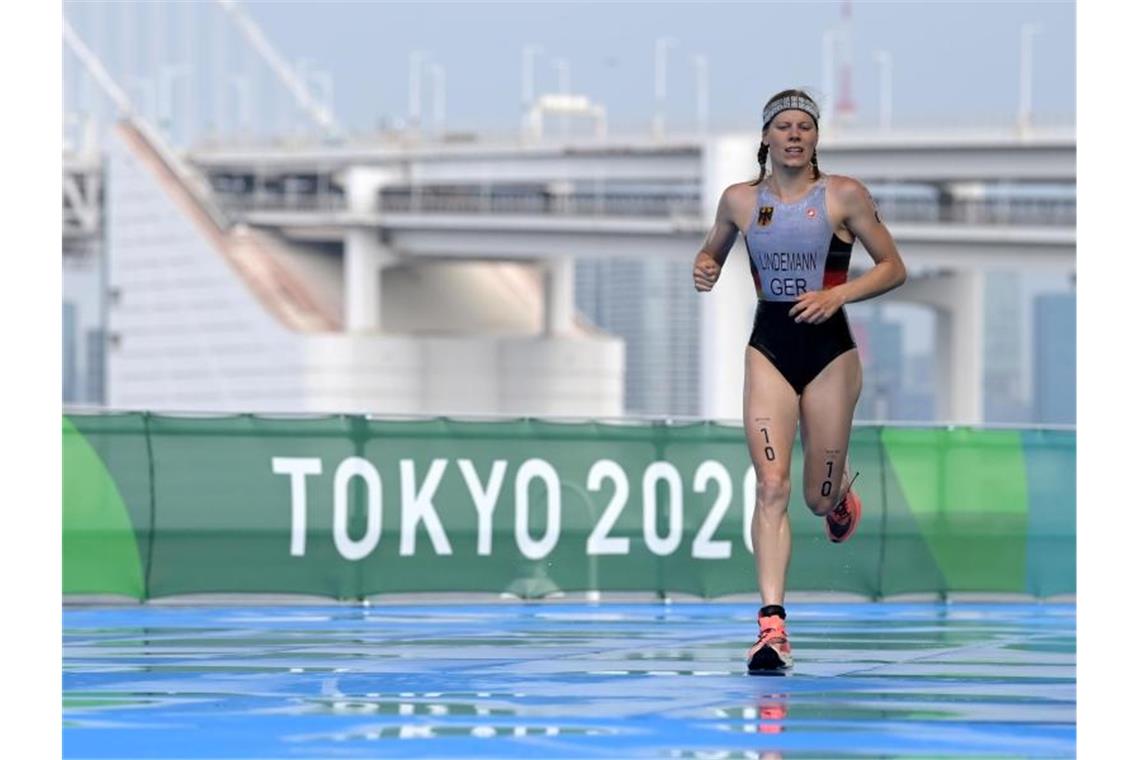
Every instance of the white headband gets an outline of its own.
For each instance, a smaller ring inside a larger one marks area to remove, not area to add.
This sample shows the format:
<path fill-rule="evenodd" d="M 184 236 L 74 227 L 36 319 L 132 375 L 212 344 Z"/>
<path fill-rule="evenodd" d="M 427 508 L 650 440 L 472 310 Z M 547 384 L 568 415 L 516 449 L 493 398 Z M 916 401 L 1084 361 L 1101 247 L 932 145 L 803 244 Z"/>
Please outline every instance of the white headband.
<path fill-rule="evenodd" d="M 818 107 L 809 99 L 796 95 L 789 95 L 772 102 L 763 111 L 763 122 L 765 126 L 779 113 L 786 110 L 801 110 L 809 114 L 818 124 L 819 116 Z"/>

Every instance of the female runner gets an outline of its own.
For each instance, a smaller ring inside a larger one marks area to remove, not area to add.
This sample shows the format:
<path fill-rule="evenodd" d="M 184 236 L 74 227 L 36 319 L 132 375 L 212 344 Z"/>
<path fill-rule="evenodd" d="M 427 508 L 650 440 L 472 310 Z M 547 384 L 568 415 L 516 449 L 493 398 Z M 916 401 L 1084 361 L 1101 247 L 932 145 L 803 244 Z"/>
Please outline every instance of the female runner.
<path fill-rule="evenodd" d="M 721 195 L 714 224 L 695 260 L 693 275 L 697 291 L 710 291 L 739 232 L 744 235 L 759 300 L 745 361 L 744 424 L 749 452 L 757 475 L 756 505 L 751 527 L 762 606 L 758 614 L 759 638 L 747 651 L 748 673 L 779 671 L 792 667 L 791 648 L 785 628 L 784 589 L 792 542 L 788 514 L 791 454 L 798 420 L 804 457 L 803 478 L 805 502 L 813 513 L 824 518 L 824 529 L 832 542 L 846 542 L 854 533 L 861 517 L 861 502 L 852 489 L 847 454 L 854 410 L 862 385 L 862 368 L 842 305 L 874 297 L 903 284 L 907 273 L 892 237 L 881 221 L 868 190 L 854 178 L 821 174 L 816 153 L 819 111 L 814 101 L 801 90 L 786 90 L 775 95 L 764 107 L 759 179 L 730 185 Z M 847 270 L 855 237 L 863 244 L 876 265 L 858 278 L 847 281 Z M 772 157 L 771 175 L 767 174 L 766 159 Z"/>

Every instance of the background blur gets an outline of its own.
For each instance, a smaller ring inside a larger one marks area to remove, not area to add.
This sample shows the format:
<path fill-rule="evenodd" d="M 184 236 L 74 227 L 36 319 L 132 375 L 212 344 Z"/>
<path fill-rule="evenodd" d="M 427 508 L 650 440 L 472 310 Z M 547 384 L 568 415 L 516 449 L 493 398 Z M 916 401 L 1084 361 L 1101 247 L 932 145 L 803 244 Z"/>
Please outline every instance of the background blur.
<path fill-rule="evenodd" d="M 912 3 L 726 4 L 65 2 L 63 392 L 67 404 L 160 410 L 277 411 L 739 418 L 743 350 L 755 302 L 742 243 L 713 295 L 696 295 L 688 272 L 724 185 L 755 176 L 761 105 L 776 90 L 795 85 L 815 94 L 824 110 L 820 154 L 823 170 L 854 175 L 869 185 L 912 273 L 907 285 L 881 299 L 848 307 L 866 370 L 858 420 L 1066 424 L 1075 422 L 1075 13 L 1073 3 Z M 857 248 L 855 274 L 871 261 Z"/>

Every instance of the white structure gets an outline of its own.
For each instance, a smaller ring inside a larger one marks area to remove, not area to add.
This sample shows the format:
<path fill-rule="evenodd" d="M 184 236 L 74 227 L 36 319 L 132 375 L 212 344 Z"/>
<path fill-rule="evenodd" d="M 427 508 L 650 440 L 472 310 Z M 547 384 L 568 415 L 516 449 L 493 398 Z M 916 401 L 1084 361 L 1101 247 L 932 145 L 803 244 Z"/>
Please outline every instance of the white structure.
<path fill-rule="evenodd" d="M 126 142 L 111 155 L 108 185 L 114 300 L 111 307 L 110 404 L 125 407 L 283 411 L 364 411 L 398 413 L 484 413 L 605 416 L 622 413 L 622 341 L 587 329 L 574 314 L 574 259 L 693 260 L 724 186 L 755 176 L 755 135 L 733 135 L 660 141 L 603 140 L 501 145 L 331 146 L 202 151 L 190 156 L 196 172 L 222 191 L 200 197 L 206 182 L 179 180 L 139 131 L 126 127 Z M 981 272 L 991 267 L 1041 266 L 1070 272 L 1075 264 L 1075 230 L 1065 225 L 966 224 L 932 206 L 928 222 L 890 222 L 913 277 L 887 298 L 931 305 L 938 317 L 940 417 L 964 423 L 982 420 Z M 846 137 L 828 146 L 827 169 L 881 183 L 885 164 L 893 175 L 944 183 L 949 199 L 963 180 L 997 176 L 1062 182 L 1075 176 L 1075 143 L 1060 136 L 1017 141 L 963 137 L 939 140 L 929 137 L 898 138 L 891 149 L 879 141 Z M 730 420 L 738 416 L 744 351 L 755 300 L 743 245 L 739 244 L 716 291 L 700 297 L 700 416 Z M 243 222 L 223 231 L 201 209 L 216 205 Z M 871 262 L 857 246 L 852 266 L 865 269 Z M 659 195 L 631 194 L 621 188 L 643 185 Z M 498 196 L 499 189 L 522 187 L 514 196 Z M 307 194 L 290 189 L 308 182 Z"/>
<path fill-rule="evenodd" d="M 542 280 L 531 268 L 514 264 L 454 262 L 446 266 L 408 266 L 385 244 L 376 228 L 346 225 L 343 264 L 291 243 L 281 236 L 239 224 L 227 229 L 217 227 L 189 186 L 181 181 L 141 132 L 125 122 L 108 161 L 108 215 L 112 302 L 109 406 L 121 408 L 228 411 L 611 416 L 621 414 L 622 341 L 577 326 L 570 310 L 564 265 L 552 267 L 545 317 Z M 365 205 L 383 173 L 360 171 L 347 176 L 347 196 Z"/>

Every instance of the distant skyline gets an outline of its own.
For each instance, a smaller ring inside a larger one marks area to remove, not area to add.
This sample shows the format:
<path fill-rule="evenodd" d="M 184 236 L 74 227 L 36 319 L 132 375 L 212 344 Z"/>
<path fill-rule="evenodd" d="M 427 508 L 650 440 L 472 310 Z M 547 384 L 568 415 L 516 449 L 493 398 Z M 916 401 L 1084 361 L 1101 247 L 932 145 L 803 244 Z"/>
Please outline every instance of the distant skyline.
<path fill-rule="evenodd" d="M 711 129 L 745 129 L 756 125 L 763 102 L 775 91 L 790 86 L 804 87 L 832 105 L 838 101 L 838 85 L 827 92 L 823 72 L 825 30 L 841 28 L 842 3 L 543 3 L 243 2 L 242 6 L 284 59 L 313 73 L 311 85 L 320 97 L 333 84 L 333 110 L 344 129 L 357 133 L 404 124 L 409 114 L 410 53 L 425 51 L 421 98 L 424 128 L 435 132 L 435 81 L 443 74 L 445 130 L 507 132 L 518 129 L 522 108 L 522 48 L 538 44 L 533 78 L 537 94 L 558 92 L 560 74 L 570 76 L 570 90 L 604 106 L 612 131 L 648 130 L 656 112 L 654 52 L 658 38 L 666 37 L 666 128 L 687 131 L 697 122 L 696 54 L 708 60 L 708 123 Z M 1040 123 L 1072 122 L 1075 111 L 1075 5 L 1071 2 L 855 2 L 851 2 L 851 87 L 858 124 L 879 123 L 883 65 L 878 50 L 890 54 L 890 119 L 894 125 L 1014 124 L 1019 109 L 1022 25 L 1032 24 L 1032 113 Z M 215 3 L 64 2 L 65 16 L 145 112 L 171 114 L 175 135 L 202 134 L 214 123 L 230 134 L 247 121 L 253 133 L 281 132 L 302 124 L 284 88 Z M 64 52 L 65 108 L 70 112 L 109 108 L 81 76 L 74 57 Z"/>

